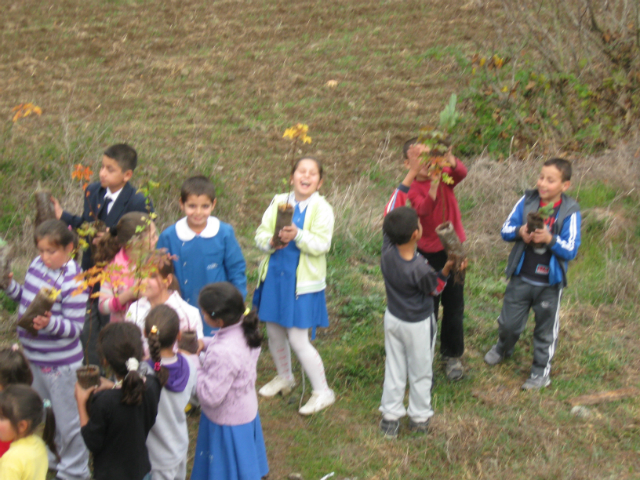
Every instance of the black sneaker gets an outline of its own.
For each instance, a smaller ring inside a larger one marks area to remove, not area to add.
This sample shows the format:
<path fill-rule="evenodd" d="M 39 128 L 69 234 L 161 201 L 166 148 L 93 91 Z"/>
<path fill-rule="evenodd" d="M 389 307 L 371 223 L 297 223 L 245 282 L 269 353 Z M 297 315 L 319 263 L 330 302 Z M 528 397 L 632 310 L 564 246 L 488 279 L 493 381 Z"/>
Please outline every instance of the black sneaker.
<path fill-rule="evenodd" d="M 411 418 L 409 421 L 409 431 L 413 433 L 426 434 L 429 432 L 429 426 L 431 418 L 430 418 L 423 422 L 414 422 Z"/>
<path fill-rule="evenodd" d="M 397 438 L 400 424 L 399 420 L 387 420 L 383 418 L 380 422 L 379 427 L 381 431 L 386 439 L 393 439 Z"/>

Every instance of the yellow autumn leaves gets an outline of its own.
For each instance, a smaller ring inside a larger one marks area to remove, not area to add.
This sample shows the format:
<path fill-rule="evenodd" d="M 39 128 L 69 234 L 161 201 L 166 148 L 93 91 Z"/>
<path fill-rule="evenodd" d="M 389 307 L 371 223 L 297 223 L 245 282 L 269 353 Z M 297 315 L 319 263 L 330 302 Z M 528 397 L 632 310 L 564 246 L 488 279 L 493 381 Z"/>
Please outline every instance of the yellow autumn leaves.
<path fill-rule="evenodd" d="M 15 124 L 20 118 L 24 118 L 30 116 L 31 114 L 35 114 L 41 116 L 42 112 L 41 108 L 31 103 L 25 103 L 14 106 L 11 110 L 14 114 L 12 120 Z"/>
<path fill-rule="evenodd" d="M 299 139 L 304 144 L 309 144 L 313 141 L 307 134 L 309 128 L 307 124 L 298 123 L 284 131 L 283 138 L 288 138 L 295 141 Z"/>

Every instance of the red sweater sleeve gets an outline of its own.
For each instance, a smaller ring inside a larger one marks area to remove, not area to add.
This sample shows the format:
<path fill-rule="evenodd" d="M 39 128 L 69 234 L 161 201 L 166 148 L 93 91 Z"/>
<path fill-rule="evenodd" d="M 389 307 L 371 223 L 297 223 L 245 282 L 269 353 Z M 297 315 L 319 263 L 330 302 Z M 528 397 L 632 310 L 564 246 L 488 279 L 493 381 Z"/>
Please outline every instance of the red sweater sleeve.
<path fill-rule="evenodd" d="M 444 170 L 450 175 L 454 182 L 453 186 L 455 186 L 463 180 L 467 175 L 468 171 L 465 165 L 456 157 L 456 169 L 448 168 Z"/>

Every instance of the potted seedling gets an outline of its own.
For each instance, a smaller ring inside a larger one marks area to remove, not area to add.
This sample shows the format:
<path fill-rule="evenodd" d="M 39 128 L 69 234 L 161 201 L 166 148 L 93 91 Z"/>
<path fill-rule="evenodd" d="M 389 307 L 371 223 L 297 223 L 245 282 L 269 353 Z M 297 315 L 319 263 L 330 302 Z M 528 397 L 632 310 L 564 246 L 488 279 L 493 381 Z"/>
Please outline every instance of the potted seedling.
<path fill-rule="evenodd" d="M 197 353 L 198 347 L 198 343 L 196 331 L 190 330 L 185 331 L 181 332 L 181 337 L 178 343 L 178 348 L 193 354 Z"/>
<path fill-rule="evenodd" d="M 52 196 L 50 191 L 44 190 L 42 189 L 40 183 L 35 193 L 36 207 L 36 212 L 35 227 L 39 226 L 42 222 L 56 218 L 54 207 L 51 200 Z"/>
<path fill-rule="evenodd" d="M 439 176 L 442 183 L 450 185 L 455 181 L 443 170 L 447 167 L 452 167 L 451 159 L 451 151 L 448 140 L 449 134 L 453 129 L 458 121 L 459 115 L 456 111 L 457 96 L 452 94 L 447 105 L 440 114 L 440 121 L 438 127 L 426 127 L 421 130 L 417 141 L 429 147 L 428 152 L 423 153 L 422 163 L 429 166 L 428 171 L 429 175 Z M 449 258 L 455 258 L 455 263 L 453 270 L 455 283 L 462 283 L 464 279 L 464 271 L 460 268 L 466 257 L 466 252 L 451 222 L 446 221 L 446 205 L 443 204 L 442 223 L 435 230 Z"/>
<path fill-rule="evenodd" d="M 45 286 L 40 289 L 17 323 L 17 325 L 25 329 L 33 336 L 37 336 L 38 332 L 33 325 L 33 321 L 35 317 L 43 315 L 48 312 L 50 312 L 57 298 L 61 291 L 52 287 L 47 287 Z"/>
<path fill-rule="evenodd" d="M 11 247 L 4 239 L 0 238 L 0 289 L 7 289 L 11 282 Z"/>
<path fill-rule="evenodd" d="M 294 211 L 294 207 L 286 201 L 278 205 L 274 235 L 272 239 L 273 246 L 277 248 L 284 245 L 278 235 L 283 228 L 291 225 Z M 311 137 L 307 136 L 308 130 L 308 125 L 299 123 L 285 130 L 282 138 L 289 138 L 292 142 L 290 151 L 291 161 L 291 166 L 293 166 L 297 147 L 299 140 L 304 144 L 311 143 Z M 285 178 L 284 183 L 287 183 Z"/>
<path fill-rule="evenodd" d="M 530 234 L 536 230 L 544 228 L 545 220 L 553 214 L 554 210 L 554 206 L 549 203 L 547 206 L 541 207 L 535 212 L 529 212 L 527 215 L 527 232 Z M 531 243 L 531 246 L 535 249 L 544 248 L 546 244 L 540 243 Z"/>

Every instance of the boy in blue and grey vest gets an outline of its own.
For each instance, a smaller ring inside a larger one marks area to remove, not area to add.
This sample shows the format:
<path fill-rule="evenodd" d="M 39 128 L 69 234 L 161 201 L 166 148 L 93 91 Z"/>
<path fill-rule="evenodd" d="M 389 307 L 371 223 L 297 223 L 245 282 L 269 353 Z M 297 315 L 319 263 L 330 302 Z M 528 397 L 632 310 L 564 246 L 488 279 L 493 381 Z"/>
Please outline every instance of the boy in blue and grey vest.
<path fill-rule="evenodd" d="M 569 261 L 575 258 L 580 244 L 580 233 L 581 217 L 578 203 L 563 193 L 569 188 L 572 170 L 570 161 L 559 158 L 552 158 L 544 163 L 537 184 L 537 189 L 528 191 L 517 203 L 504 224 L 501 233 L 504 240 L 515 243 L 508 260 L 506 273 L 510 280 L 505 292 L 502 311 L 498 319 L 498 341 L 483 358 L 488 365 L 495 365 L 513 354 L 515 344 L 524 330 L 530 308 L 535 312 L 535 326 L 533 334 L 534 356 L 530 378 L 521 386 L 525 390 L 545 388 L 550 384 L 551 361 L 556 349 L 559 330 L 559 311 L 562 292 L 567 283 L 566 273 Z M 544 227 L 529 233 L 526 225 L 528 214 L 548 205 L 553 206 L 553 212 L 545 221 Z"/>

